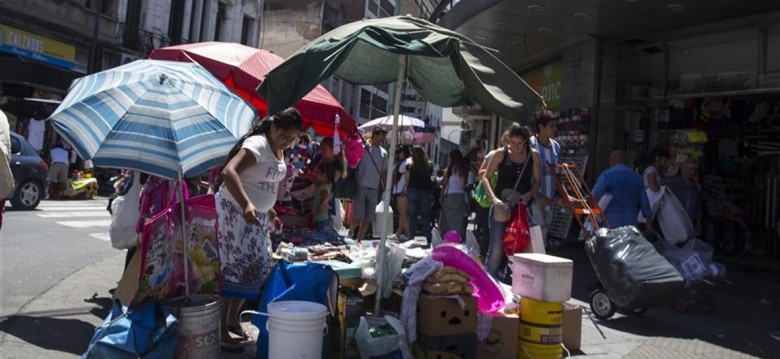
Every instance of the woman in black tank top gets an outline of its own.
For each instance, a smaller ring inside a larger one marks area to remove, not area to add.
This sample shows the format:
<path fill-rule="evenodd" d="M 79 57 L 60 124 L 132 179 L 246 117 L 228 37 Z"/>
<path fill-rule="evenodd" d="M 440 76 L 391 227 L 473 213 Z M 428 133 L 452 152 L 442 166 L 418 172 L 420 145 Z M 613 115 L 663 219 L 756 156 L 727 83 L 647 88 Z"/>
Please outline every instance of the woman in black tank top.
<path fill-rule="evenodd" d="M 489 215 L 489 245 L 485 263 L 489 273 L 496 275 L 505 256 L 503 248 L 503 238 L 507 223 L 494 220 L 493 210 L 496 205 L 504 203 L 508 198 L 502 198 L 502 192 L 505 196 L 514 190 L 520 194 L 519 202 L 527 204 L 539 190 L 541 185 L 541 170 L 539 154 L 531 148 L 528 142 L 530 135 L 529 129 L 514 122 L 509 131 L 509 145 L 493 153 L 487 167 L 486 171 L 480 173 L 479 178 L 492 202 Z M 497 173 L 498 179 L 495 187 L 490 187 L 489 179 Z M 516 203 L 511 203 L 513 210 Z"/>

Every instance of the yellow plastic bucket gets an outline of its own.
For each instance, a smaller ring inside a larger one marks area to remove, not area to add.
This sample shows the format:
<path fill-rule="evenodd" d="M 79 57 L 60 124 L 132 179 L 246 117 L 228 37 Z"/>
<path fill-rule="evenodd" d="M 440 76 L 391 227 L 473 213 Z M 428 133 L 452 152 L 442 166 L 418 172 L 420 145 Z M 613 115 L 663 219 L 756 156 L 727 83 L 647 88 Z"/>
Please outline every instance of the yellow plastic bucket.
<path fill-rule="evenodd" d="M 518 358 L 523 359 L 563 359 L 563 352 L 561 344 L 541 344 L 531 343 L 524 340 L 519 340 Z"/>
<path fill-rule="evenodd" d="M 560 325 L 562 322 L 563 306 L 563 302 L 547 302 L 537 301 L 523 296 L 520 300 L 520 306 L 519 310 L 521 314 L 521 320 L 530 323 L 545 325 Z"/>
<path fill-rule="evenodd" d="M 520 346 L 518 353 L 518 358 L 549 359 L 563 358 L 563 351 L 561 346 L 562 336 L 562 326 L 563 302 L 543 302 L 524 297 L 520 301 L 519 342 Z"/>

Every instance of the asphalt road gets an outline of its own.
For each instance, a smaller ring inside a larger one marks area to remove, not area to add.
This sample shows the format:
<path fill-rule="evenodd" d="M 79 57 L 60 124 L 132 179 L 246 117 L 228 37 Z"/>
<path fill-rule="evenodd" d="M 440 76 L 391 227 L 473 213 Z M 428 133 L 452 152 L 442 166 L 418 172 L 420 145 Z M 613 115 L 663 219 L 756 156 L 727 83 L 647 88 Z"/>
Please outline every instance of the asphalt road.
<path fill-rule="evenodd" d="M 111 246 L 107 236 L 111 217 L 106 210 L 107 201 L 104 197 L 91 200 L 79 200 L 43 201 L 35 211 L 15 211 L 7 204 L 2 230 L 0 230 L 0 321 L 7 317 L 18 313 L 25 305 L 51 288 L 68 276 L 120 252 Z"/>

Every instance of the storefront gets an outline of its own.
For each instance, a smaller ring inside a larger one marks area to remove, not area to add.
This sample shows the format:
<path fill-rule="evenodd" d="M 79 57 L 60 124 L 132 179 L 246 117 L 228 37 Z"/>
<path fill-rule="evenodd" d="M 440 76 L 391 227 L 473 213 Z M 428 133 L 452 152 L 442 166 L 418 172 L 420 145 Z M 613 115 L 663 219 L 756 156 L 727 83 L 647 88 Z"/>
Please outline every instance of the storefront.
<path fill-rule="evenodd" d="M 23 136 L 47 159 L 48 149 L 55 140 L 56 134 L 44 120 L 48 117 L 62 98 L 73 80 L 83 74 L 72 70 L 76 64 L 76 46 L 59 41 L 14 27 L 0 23 L 0 107 L 8 116 L 11 129 Z"/>
<path fill-rule="evenodd" d="M 662 173 L 667 180 L 679 175 L 684 162 L 693 161 L 699 164 L 701 191 L 703 197 L 701 235 L 716 246 L 716 250 L 729 257 L 765 253 L 760 259 L 776 261 L 778 209 L 778 178 L 780 174 L 780 46 L 780 24 L 760 22 L 755 17 L 707 24 L 709 30 L 705 32 L 685 28 L 664 34 L 666 41 L 648 44 L 621 44 L 618 49 L 617 92 L 615 123 L 612 141 L 619 148 L 627 148 L 631 158 L 638 160 L 651 149 L 658 147 L 668 149 L 672 160 Z M 669 37 L 687 33 L 695 35 Z M 774 16 L 763 14 L 763 18 Z"/>

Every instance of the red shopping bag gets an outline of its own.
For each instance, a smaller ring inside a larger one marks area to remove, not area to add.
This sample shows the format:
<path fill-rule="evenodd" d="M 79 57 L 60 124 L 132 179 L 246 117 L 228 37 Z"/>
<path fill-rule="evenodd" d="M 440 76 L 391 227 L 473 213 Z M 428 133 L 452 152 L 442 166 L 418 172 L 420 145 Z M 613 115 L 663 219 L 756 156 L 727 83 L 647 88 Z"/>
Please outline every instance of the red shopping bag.
<path fill-rule="evenodd" d="M 503 240 L 503 245 L 505 252 L 508 257 L 512 257 L 516 253 L 523 253 L 530 240 L 530 234 L 527 213 L 527 209 L 526 205 L 521 203 L 517 207 L 515 211 L 507 224 Z"/>
<path fill-rule="evenodd" d="M 201 293 L 216 294 L 218 289 L 218 277 L 219 263 L 216 239 L 217 216 L 214 195 L 210 194 L 188 198 L 186 185 L 184 185 L 184 199 L 186 215 L 186 227 L 182 228 L 181 215 L 181 202 L 176 200 L 177 190 L 173 191 L 167 207 L 144 223 L 141 244 L 141 271 L 138 280 L 138 290 L 130 304 L 136 304 L 149 300 L 167 300 L 185 295 L 184 256 L 183 248 L 186 248 L 189 264 L 189 294 Z M 186 237 L 186 246 L 182 241 L 182 229 Z"/>

